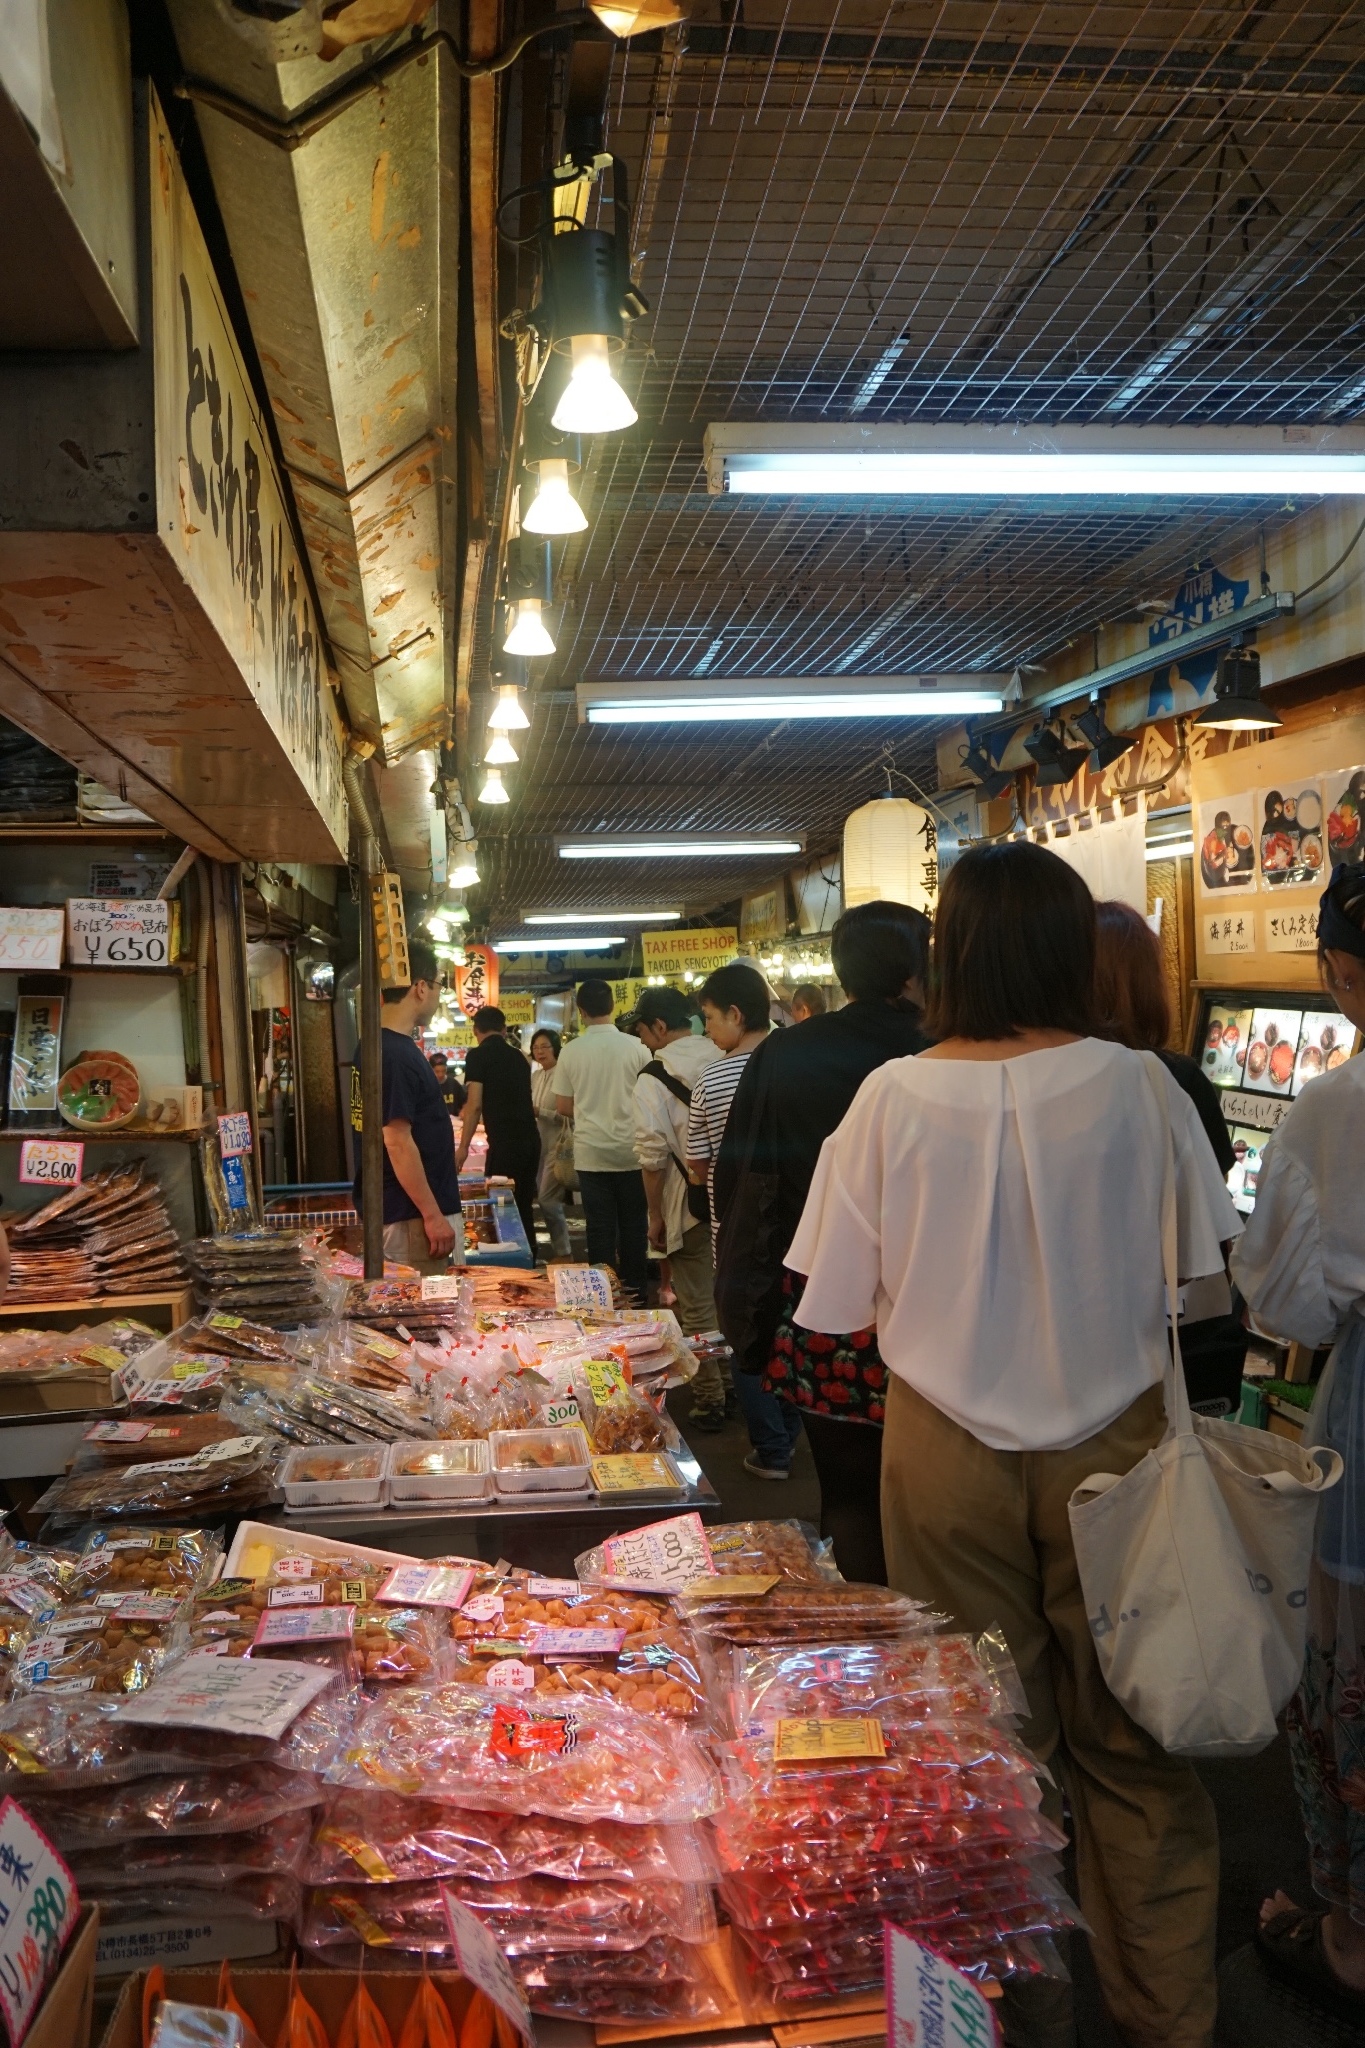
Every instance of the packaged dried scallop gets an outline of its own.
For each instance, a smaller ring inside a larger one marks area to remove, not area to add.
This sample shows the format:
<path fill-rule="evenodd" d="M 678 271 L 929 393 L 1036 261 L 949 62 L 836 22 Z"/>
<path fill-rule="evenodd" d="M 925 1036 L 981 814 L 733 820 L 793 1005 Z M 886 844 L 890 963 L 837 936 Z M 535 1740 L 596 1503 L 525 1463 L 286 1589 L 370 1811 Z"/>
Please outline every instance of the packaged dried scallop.
<path fill-rule="evenodd" d="M 63 1853 L 90 1850 L 151 1837 L 220 1837 L 255 1831 L 319 1804 L 321 1793 L 312 1775 L 261 1763 L 148 1776 L 122 1784 L 61 1791 L 30 1789 L 24 1803 L 35 1821 Z"/>
<path fill-rule="evenodd" d="M 128 1593 L 104 1596 L 108 1604 L 71 1605 L 36 1622 L 14 1667 L 14 1687 L 20 1693 L 47 1687 L 57 1693 L 123 1693 L 144 1690 L 172 1650 L 182 1602 L 176 1595 Z"/>
<path fill-rule="evenodd" d="M 122 1527 L 115 1529 L 97 1525 L 82 1537 L 79 1531 L 72 1536 L 72 1547 L 78 1549 L 78 1562 L 71 1588 L 72 1600 L 90 1599 L 100 1594 L 122 1592 L 166 1593 L 186 1596 L 216 1568 L 221 1549 L 220 1540 L 213 1532 L 194 1529 Z"/>

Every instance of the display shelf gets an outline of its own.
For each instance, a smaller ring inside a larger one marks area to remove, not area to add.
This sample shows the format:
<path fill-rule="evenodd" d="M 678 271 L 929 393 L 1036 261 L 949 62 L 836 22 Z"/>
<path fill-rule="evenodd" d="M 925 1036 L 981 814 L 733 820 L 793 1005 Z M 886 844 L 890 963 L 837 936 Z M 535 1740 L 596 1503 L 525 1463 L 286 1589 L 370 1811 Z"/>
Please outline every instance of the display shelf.
<path fill-rule="evenodd" d="M 192 1288 L 188 1282 L 181 1287 L 156 1292 L 92 1296 L 67 1301 L 15 1303 L 8 1296 L 0 1304 L 0 1327 L 71 1328 L 82 1322 L 93 1323 L 120 1315 L 134 1315 L 140 1320 L 170 1330 L 191 1319 L 194 1312 Z"/>
<path fill-rule="evenodd" d="M 0 1141 L 21 1142 L 29 1139 L 100 1142 L 170 1140 L 182 1142 L 199 1139 L 203 1127 L 193 1126 L 170 1128 L 132 1123 L 113 1129 L 89 1130 L 73 1125 L 60 1124 L 56 1126 L 23 1128 L 7 1127 L 0 1129 Z"/>
<path fill-rule="evenodd" d="M 55 973 L 87 975 L 108 978 L 121 975 L 150 977 L 188 978 L 196 972 L 196 962 L 189 960 L 177 960 L 158 965 L 138 965 L 130 963 L 113 963 L 93 964 L 85 962 L 71 962 L 57 969 L 47 970 L 8 969 L 3 971 L 19 972 L 38 971 Z"/>
<path fill-rule="evenodd" d="M 29 843 L 58 844 L 145 844 L 174 842 L 183 843 L 178 836 L 157 825 L 141 826 L 130 825 L 84 826 L 74 821 L 64 822 L 48 821 L 31 823 L 19 822 L 0 823 L 0 840 L 22 840 Z"/>

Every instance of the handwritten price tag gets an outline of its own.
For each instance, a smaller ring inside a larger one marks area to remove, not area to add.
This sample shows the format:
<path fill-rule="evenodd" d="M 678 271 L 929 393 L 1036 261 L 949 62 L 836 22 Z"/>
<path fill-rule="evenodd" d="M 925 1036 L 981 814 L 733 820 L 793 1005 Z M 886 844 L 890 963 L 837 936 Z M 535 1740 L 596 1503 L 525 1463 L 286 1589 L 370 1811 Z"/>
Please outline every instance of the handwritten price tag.
<path fill-rule="evenodd" d="M 610 1279 L 605 1269 L 589 1266 L 561 1265 L 552 1267 L 556 1305 L 560 1307 L 597 1309 L 610 1312 L 613 1306 Z"/>
<path fill-rule="evenodd" d="M 972 1982 L 950 1964 L 887 1921 L 884 1930 L 888 2041 L 907 2044 L 959 2042 L 965 2048 L 995 2048 L 1001 2039 L 989 2002 Z"/>
<path fill-rule="evenodd" d="M 603 1544 L 604 1561 L 609 1578 L 637 1585 L 642 1589 L 671 1592 L 712 1571 L 711 1555 L 701 1516 L 693 1512 L 612 1537 Z"/>
<path fill-rule="evenodd" d="M 146 1690 L 118 1701 L 119 1718 L 140 1724 L 202 1728 L 232 1734 L 248 1734 L 278 1740 L 297 1717 L 333 1680 L 333 1673 L 324 1666 L 278 1661 L 225 1660 L 193 1655 L 158 1676 Z"/>
<path fill-rule="evenodd" d="M 250 1155 L 253 1147 L 249 1112 L 244 1111 L 220 1114 L 217 1119 L 221 1155 L 224 1160 Z"/>
<path fill-rule="evenodd" d="M 452 1609 L 460 1608 L 474 1581 L 473 1569 L 408 1565 L 395 1568 L 379 1588 L 376 1598 L 380 1603 L 407 1606 L 427 1606 Z"/>
<path fill-rule="evenodd" d="M 455 1897 L 449 1887 L 442 1886 L 441 1895 L 460 1974 L 499 2009 L 524 2041 L 534 2042 L 530 2013 L 503 1952 L 475 1915 Z"/>
<path fill-rule="evenodd" d="M 350 1605 L 296 1610 L 268 1609 L 261 1617 L 252 1648 L 303 1642 L 349 1641 L 353 1638 L 355 1609 Z"/>
<path fill-rule="evenodd" d="M 873 1718 L 851 1717 L 825 1718 L 780 1718 L 776 1724 L 773 1757 L 777 1765 L 816 1761 L 885 1757 L 886 1751 L 881 1722 Z"/>
<path fill-rule="evenodd" d="M 66 917 L 61 907 L 6 907 L 0 908 L 0 971 L 58 970 L 61 966 Z"/>
<path fill-rule="evenodd" d="M 72 1874 L 57 1852 L 19 1804 L 8 1796 L 0 1807 L 0 2002 L 11 2043 L 22 2042 L 79 1914 L 79 1898 Z"/>
<path fill-rule="evenodd" d="M 70 961 L 89 966 L 124 967 L 164 966 L 169 960 L 170 902 L 158 898 L 125 900 L 72 898 L 67 901 Z"/>
<path fill-rule="evenodd" d="M 23 1184 L 62 1188 L 79 1187 L 83 1177 L 84 1142 L 31 1139 L 21 1143 L 18 1179 Z"/>

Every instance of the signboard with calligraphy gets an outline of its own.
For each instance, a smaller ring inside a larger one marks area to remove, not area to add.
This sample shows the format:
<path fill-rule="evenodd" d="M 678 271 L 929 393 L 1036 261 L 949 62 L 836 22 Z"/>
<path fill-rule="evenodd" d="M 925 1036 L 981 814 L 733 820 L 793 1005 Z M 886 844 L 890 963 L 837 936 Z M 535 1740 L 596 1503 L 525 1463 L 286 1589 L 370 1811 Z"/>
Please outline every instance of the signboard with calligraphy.
<path fill-rule="evenodd" d="M 61 968 L 65 921 L 62 907 L 28 907 L 0 906 L 0 971 L 56 970 Z"/>
<path fill-rule="evenodd" d="M 454 969 L 456 1001 L 466 1017 L 472 1019 L 479 1009 L 486 1006 L 497 1006 L 499 998 L 499 960 L 493 947 L 473 942 L 465 947 L 465 963 Z"/>

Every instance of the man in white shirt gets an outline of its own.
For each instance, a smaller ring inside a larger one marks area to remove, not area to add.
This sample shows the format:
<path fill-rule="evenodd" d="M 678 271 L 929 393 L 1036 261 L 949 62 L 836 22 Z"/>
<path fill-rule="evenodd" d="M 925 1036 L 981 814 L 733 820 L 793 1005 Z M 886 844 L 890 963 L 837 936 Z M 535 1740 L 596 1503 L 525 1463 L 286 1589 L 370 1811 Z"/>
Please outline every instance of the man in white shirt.
<path fill-rule="evenodd" d="M 634 1084 L 635 1154 L 641 1166 L 648 1205 L 650 1246 L 667 1257 L 683 1333 L 694 1334 L 715 1329 L 714 1274 L 705 1190 L 686 1168 L 686 1136 L 692 1088 L 704 1069 L 719 1057 L 716 1046 L 692 1030 L 692 1004 L 680 990 L 664 987 L 644 990 L 631 1022 L 637 1037 L 652 1057 Z M 693 1384 L 694 1402 L 689 1419 L 702 1429 L 719 1429 L 724 1423 L 725 1387 L 718 1364 L 710 1359 L 701 1366 Z"/>
<path fill-rule="evenodd" d="M 587 980 L 577 990 L 577 1004 L 583 1029 L 563 1048 L 555 1072 L 557 1114 L 574 1122 L 574 1159 L 584 1206 L 589 1262 L 614 1268 L 625 1291 L 643 1306 L 648 1294 L 648 1214 L 644 1186 L 634 1146 L 634 1084 L 649 1055 L 637 1039 L 614 1028 L 612 990 L 604 980 Z"/>

